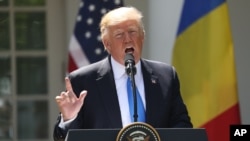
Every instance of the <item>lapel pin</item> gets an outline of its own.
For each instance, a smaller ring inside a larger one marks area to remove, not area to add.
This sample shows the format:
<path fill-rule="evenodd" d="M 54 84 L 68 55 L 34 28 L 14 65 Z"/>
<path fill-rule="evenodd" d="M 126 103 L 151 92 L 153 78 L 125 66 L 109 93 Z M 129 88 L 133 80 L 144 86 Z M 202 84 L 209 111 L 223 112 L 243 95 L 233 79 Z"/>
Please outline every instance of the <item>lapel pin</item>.
<path fill-rule="evenodd" d="M 151 79 L 151 82 L 154 84 L 156 84 L 156 80 L 155 79 Z"/>

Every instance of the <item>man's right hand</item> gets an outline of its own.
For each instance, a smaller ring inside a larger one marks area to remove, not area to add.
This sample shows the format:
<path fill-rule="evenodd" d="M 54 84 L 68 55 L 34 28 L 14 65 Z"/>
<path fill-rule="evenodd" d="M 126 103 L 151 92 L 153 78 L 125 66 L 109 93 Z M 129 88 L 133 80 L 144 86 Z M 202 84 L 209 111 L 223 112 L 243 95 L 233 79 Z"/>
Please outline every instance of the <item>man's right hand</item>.
<path fill-rule="evenodd" d="M 63 117 L 64 122 L 73 118 L 76 117 L 81 108 L 84 103 L 84 100 L 87 94 L 87 91 L 85 90 L 83 90 L 80 94 L 79 98 L 77 97 L 73 91 L 71 84 L 71 83 L 68 77 L 65 78 L 66 91 L 61 92 L 61 94 L 60 95 L 55 97 L 57 104 L 61 113 Z"/>

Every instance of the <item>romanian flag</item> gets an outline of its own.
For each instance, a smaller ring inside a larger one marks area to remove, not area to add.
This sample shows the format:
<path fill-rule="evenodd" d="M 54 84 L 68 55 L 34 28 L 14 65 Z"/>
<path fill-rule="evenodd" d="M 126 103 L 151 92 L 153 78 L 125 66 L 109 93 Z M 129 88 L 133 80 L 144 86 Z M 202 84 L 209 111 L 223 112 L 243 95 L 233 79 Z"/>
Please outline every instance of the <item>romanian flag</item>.
<path fill-rule="evenodd" d="M 208 141 L 229 141 L 229 129 L 231 124 L 240 124 L 240 116 L 237 92 L 237 84 L 235 68 L 233 43 L 230 28 L 228 11 L 228 7 L 225 0 L 186 0 L 184 3 L 176 40 L 173 52 L 173 63 L 180 77 L 181 89 L 182 95 L 187 106 L 191 117 L 192 122 L 196 128 L 205 128 L 208 135 Z"/>

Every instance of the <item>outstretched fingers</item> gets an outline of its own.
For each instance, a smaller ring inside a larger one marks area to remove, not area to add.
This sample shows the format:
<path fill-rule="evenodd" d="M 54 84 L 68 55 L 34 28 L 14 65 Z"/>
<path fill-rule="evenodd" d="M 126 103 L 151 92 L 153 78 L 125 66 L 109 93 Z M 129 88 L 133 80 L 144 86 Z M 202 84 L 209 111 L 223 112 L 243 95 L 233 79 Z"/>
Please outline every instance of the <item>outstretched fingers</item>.
<path fill-rule="evenodd" d="M 73 91 L 71 84 L 71 83 L 68 77 L 66 77 L 65 80 L 66 91 L 63 91 L 59 94 L 61 95 L 56 96 L 55 99 L 58 105 L 59 109 L 63 116 L 63 119 L 66 121 L 75 117 L 80 110 L 83 104 L 84 104 L 84 100 L 87 94 L 87 91 L 85 90 L 83 90 L 80 94 L 78 98 Z"/>
<path fill-rule="evenodd" d="M 69 78 L 67 77 L 65 77 L 65 81 L 66 91 L 62 91 L 60 95 L 55 97 L 56 101 L 57 102 L 59 106 L 72 104 L 73 105 L 78 104 L 76 105 L 81 104 L 79 105 L 83 104 L 85 98 L 87 94 L 87 91 L 85 90 L 83 90 L 80 94 L 78 98 L 73 91 L 71 83 Z"/>

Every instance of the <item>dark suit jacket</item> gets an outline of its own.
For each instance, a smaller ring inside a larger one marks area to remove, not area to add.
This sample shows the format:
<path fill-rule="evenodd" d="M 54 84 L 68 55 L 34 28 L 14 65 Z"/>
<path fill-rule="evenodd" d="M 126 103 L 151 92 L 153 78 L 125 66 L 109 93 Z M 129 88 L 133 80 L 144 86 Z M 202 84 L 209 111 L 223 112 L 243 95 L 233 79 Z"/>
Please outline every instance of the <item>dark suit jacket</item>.
<path fill-rule="evenodd" d="M 109 56 L 103 60 L 93 64 L 81 68 L 73 72 L 69 75 L 72 85 L 74 91 L 78 97 L 82 90 L 87 90 L 88 92 L 84 102 L 84 105 L 80 111 L 77 118 L 72 123 L 68 129 L 76 129 L 111 128 L 122 128 L 122 123 L 116 88 L 112 69 Z M 184 104 L 180 94 L 179 81 L 176 73 L 173 67 L 163 63 L 142 59 L 141 60 L 144 82 L 146 105 L 146 122 L 155 128 L 165 128 L 188 127 L 192 127 L 185 104 Z M 58 127 L 58 123 L 60 120 L 60 115 L 57 124 L 55 125 L 54 136 L 55 141 L 65 137 L 67 130 L 63 130 Z"/>

